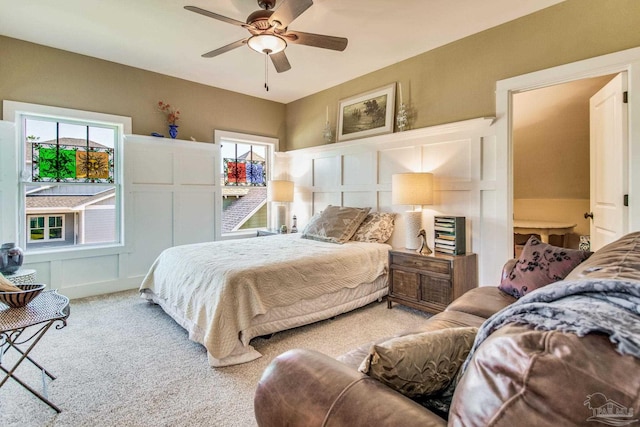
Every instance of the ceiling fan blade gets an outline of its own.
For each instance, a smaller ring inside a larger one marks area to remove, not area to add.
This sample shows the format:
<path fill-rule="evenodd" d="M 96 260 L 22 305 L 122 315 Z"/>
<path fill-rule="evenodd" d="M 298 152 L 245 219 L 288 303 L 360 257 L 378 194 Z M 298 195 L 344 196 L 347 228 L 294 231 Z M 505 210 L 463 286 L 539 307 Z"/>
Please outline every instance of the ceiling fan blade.
<path fill-rule="evenodd" d="M 193 12 L 215 19 L 235 25 L 245 27 L 247 24 L 244 22 L 240 21 L 217 14 L 194 6 L 183 6 L 187 10 Z"/>
<path fill-rule="evenodd" d="M 248 39 L 242 39 L 219 48 L 206 53 L 202 55 L 202 57 L 207 58 L 211 58 L 219 55 L 239 47 L 245 44 L 247 44 L 246 43 Z"/>
<path fill-rule="evenodd" d="M 295 44 L 300 44 L 315 47 L 340 51 L 344 51 L 348 43 L 348 39 L 341 37 L 330 36 L 296 31 L 288 31 L 281 36 L 285 37 L 288 42 Z"/>
<path fill-rule="evenodd" d="M 282 0 L 279 6 L 274 11 L 274 12 L 269 19 L 269 23 L 273 26 L 274 21 L 280 22 L 279 28 L 285 28 L 294 20 L 310 7 L 314 4 L 312 0 Z"/>
<path fill-rule="evenodd" d="M 286 55 L 284 51 L 282 51 L 277 53 L 269 55 L 274 66 L 279 74 L 280 73 L 290 70 L 291 66 Z"/>

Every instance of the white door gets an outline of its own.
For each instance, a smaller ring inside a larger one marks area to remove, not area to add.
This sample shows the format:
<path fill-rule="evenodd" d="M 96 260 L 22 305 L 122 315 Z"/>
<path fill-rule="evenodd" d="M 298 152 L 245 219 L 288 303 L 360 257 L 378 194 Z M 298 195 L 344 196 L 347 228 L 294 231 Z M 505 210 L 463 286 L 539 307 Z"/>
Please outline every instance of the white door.
<path fill-rule="evenodd" d="M 591 250 L 594 251 L 624 235 L 627 231 L 627 209 L 624 205 L 624 198 L 628 191 L 627 157 L 628 143 L 627 105 L 623 98 L 627 88 L 627 78 L 626 73 L 619 74 L 590 99 L 590 180 Z"/>

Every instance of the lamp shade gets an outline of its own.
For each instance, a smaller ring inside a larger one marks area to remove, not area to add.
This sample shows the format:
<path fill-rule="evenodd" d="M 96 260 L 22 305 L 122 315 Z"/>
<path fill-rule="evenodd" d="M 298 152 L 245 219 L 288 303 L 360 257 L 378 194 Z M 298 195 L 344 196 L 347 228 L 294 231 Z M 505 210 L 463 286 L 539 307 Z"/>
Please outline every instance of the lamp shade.
<path fill-rule="evenodd" d="M 294 186 L 294 182 L 285 180 L 273 180 L 268 182 L 267 189 L 267 197 L 269 201 L 280 202 L 293 202 Z"/>
<path fill-rule="evenodd" d="M 274 54 L 282 51 L 286 48 L 287 44 L 285 40 L 279 36 L 268 34 L 261 34 L 250 37 L 247 43 L 250 48 L 260 53 L 270 54 Z"/>
<path fill-rule="evenodd" d="M 433 204 L 433 173 L 403 173 L 392 175 L 392 205 L 429 205 Z"/>

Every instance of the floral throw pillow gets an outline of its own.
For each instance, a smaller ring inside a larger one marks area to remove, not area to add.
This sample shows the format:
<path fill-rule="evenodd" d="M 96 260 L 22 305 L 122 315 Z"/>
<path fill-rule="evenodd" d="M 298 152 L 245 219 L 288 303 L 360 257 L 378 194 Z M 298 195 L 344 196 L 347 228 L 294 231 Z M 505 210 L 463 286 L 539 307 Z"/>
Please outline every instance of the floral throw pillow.
<path fill-rule="evenodd" d="M 374 212 L 367 215 L 367 216 L 357 229 L 351 240 L 355 241 L 384 243 L 388 241 L 392 234 L 394 227 L 395 213 L 386 213 Z"/>
<path fill-rule="evenodd" d="M 546 285 L 563 279 L 579 264 L 589 258 L 592 252 L 571 249 L 553 246 L 542 242 L 533 235 L 527 242 L 519 258 L 512 268 L 503 275 L 499 288 L 514 297 L 519 298 L 532 291 Z"/>

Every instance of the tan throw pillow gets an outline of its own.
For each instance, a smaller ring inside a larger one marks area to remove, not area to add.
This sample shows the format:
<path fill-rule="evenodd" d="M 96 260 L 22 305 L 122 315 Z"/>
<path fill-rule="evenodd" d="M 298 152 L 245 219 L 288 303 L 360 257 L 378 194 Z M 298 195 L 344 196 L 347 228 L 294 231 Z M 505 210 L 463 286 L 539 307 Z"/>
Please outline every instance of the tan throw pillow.
<path fill-rule="evenodd" d="M 369 212 L 370 208 L 356 208 L 330 205 L 318 215 L 316 214 L 305 228 L 301 236 L 303 238 L 334 243 L 343 243 L 348 241 L 356 231 Z"/>
<path fill-rule="evenodd" d="M 386 213 L 374 212 L 368 214 L 364 220 L 359 226 L 351 240 L 363 242 L 371 242 L 384 243 L 388 241 L 391 236 L 394 229 L 394 225 L 395 213 Z"/>
<path fill-rule="evenodd" d="M 398 337 L 372 346 L 369 353 L 359 367 L 359 371 L 368 375 L 410 398 L 422 397 L 434 394 L 445 389 L 455 378 L 461 366 L 470 352 L 478 329 L 474 327 L 462 327 L 460 328 L 450 328 Z"/>

